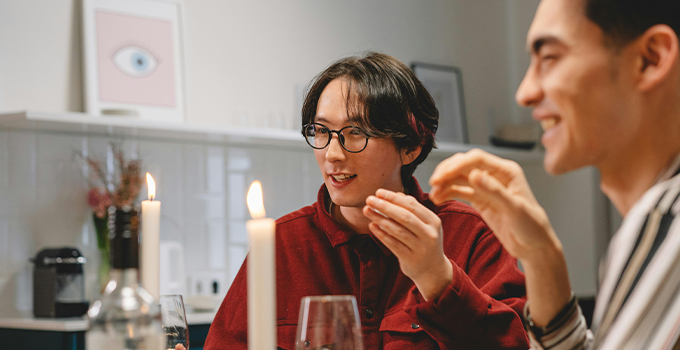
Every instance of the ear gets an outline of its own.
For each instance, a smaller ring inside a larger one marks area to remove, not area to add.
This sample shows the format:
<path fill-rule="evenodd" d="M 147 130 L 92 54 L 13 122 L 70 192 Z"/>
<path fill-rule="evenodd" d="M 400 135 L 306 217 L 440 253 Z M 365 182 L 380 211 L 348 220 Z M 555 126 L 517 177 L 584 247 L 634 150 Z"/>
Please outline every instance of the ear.
<path fill-rule="evenodd" d="M 636 45 L 641 62 L 639 73 L 639 88 L 644 91 L 648 91 L 654 88 L 667 79 L 678 62 L 678 37 L 674 30 L 668 26 L 663 24 L 659 24 L 651 27 L 639 38 L 635 41 L 640 45 Z"/>
<path fill-rule="evenodd" d="M 421 145 L 416 147 L 410 150 L 405 149 L 401 151 L 401 160 L 402 166 L 410 164 L 420 155 L 422 149 Z"/>

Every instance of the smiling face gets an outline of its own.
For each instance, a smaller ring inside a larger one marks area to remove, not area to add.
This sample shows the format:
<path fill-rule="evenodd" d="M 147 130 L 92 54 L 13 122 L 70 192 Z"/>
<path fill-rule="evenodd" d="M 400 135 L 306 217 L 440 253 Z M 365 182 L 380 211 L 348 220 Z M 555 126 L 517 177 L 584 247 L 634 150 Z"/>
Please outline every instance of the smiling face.
<path fill-rule="evenodd" d="M 636 109 L 631 70 L 627 70 L 633 62 L 631 52 L 625 47 L 617 51 L 605 45 L 602 31 L 597 25 L 586 18 L 583 0 L 542 0 L 526 39 L 531 53 L 531 64 L 516 94 L 518 105 L 534 107 L 533 118 L 540 121 L 545 132 L 542 138 L 546 151 L 544 166 L 549 173 L 558 174 L 589 165 L 597 166 L 606 159 L 619 156 L 634 142 L 636 130 L 642 121 L 634 116 L 639 114 Z"/>
<path fill-rule="evenodd" d="M 360 210 L 365 206 L 365 201 L 368 196 L 374 194 L 380 187 L 394 191 L 402 191 L 400 172 L 402 162 L 401 154 L 406 152 L 399 152 L 391 138 L 370 138 L 364 150 L 358 153 L 351 153 L 342 148 L 336 135 L 334 133 L 332 139 L 328 146 L 320 150 L 314 150 L 315 156 L 325 183 L 331 198 L 336 205 L 343 207 L 354 207 Z M 322 92 L 318 101 L 316 115 L 313 122 L 322 124 L 334 131 L 350 125 L 347 115 L 346 105 L 347 83 L 341 79 L 337 79 L 330 82 Z"/>

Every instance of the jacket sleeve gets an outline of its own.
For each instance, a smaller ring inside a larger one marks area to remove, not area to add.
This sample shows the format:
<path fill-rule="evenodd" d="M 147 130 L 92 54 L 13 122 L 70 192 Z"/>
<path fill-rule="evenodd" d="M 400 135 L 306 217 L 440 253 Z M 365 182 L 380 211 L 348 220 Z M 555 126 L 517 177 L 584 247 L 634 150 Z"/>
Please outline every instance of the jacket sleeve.
<path fill-rule="evenodd" d="M 404 310 L 438 342 L 442 349 L 464 348 L 469 349 L 529 349 L 529 342 L 520 317 L 526 299 L 523 273 L 518 269 L 516 260 L 505 251 L 492 232 L 484 224 L 477 239 L 470 249 L 468 256 L 454 260 L 450 258 L 454 269 L 453 281 L 438 298 L 426 302 L 414 286 L 411 290 Z M 460 265 L 467 267 L 465 271 Z"/>
<path fill-rule="evenodd" d="M 236 276 L 212 323 L 204 346 L 204 350 L 239 349 L 247 350 L 247 299 L 246 262 L 244 262 Z"/>

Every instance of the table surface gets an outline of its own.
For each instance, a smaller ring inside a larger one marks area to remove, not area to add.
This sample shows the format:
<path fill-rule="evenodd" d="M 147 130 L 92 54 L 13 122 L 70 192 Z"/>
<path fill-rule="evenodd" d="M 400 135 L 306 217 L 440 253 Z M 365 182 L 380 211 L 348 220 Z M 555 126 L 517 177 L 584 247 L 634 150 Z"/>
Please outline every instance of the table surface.
<path fill-rule="evenodd" d="M 22 317 L 0 317 L 0 328 L 22 329 L 31 330 L 56 331 L 63 332 L 75 332 L 86 331 L 88 327 L 88 322 L 86 317 L 67 318 L 37 318 L 30 316 L 24 316 Z M 208 312 L 187 312 L 187 321 L 188 325 L 194 325 L 211 324 L 216 314 L 216 310 Z"/>

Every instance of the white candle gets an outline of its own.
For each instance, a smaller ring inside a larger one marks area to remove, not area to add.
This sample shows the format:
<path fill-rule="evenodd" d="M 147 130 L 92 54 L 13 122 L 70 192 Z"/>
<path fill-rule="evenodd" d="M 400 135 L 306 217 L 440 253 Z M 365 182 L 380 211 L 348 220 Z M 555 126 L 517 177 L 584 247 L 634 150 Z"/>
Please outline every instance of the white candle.
<path fill-rule="evenodd" d="M 276 300 L 275 267 L 275 220 L 265 217 L 265 212 L 263 204 L 261 183 L 255 180 L 251 185 L 247 195 L 247 204 L 253 220 L 249 220 L 246 224 L 249 237 L 250 249 L 247 260 L 248 302 L 248 350 L 276 350 Z"/>
<path fill-rule="evenodd" d="M 159 288 L 160 271 L 159 267 L 160 263 L 159 248 L 160 242 L 160 213 L 161 205 L 160 201 L 155 200 L 155 183 L 152 177 L 147 172 L 148 200 L 142 201 L 142 220 L 141 243 L 142 248 L 140 261 L 141 265 L 141 281 L 142 287 L 152 295 L 158 301 L 160 293 Z"/>

